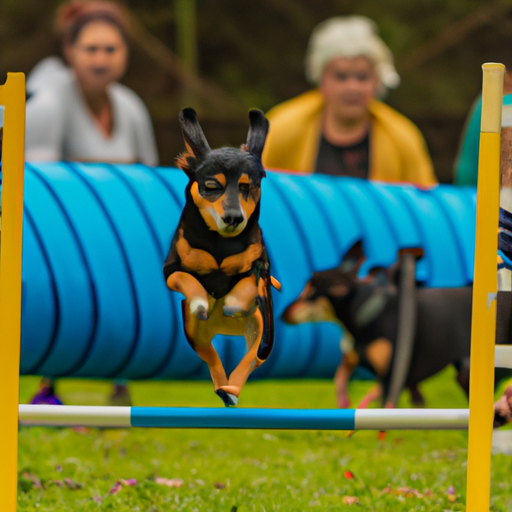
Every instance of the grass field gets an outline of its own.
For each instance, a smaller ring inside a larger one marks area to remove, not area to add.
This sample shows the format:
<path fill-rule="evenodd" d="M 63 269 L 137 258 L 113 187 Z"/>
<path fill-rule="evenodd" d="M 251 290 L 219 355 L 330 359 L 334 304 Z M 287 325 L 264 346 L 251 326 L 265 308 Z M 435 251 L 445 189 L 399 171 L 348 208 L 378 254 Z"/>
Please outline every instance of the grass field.
<path fill-rule="evenodd" d="M 43 512 L 92 511 L 141 512 L 194 511 L 245 512 L 345 510 L 385 511 L 465 511 L 465 486 L 468 433 L 459 431 L 390 431 L 382 441 L 376 432 L 357 432 L 350 438 L 345 432 L 233 430 L 89 429 L 22 427 L 19 434 L 19 477 L 18 510 Z M 240 403 L 242 407 L 330 408 L 335 406 L 332 382 L 327 381 L 298 380 L 249 382 L 245 388 Z M 134 405 L 187 405 L 221 407 L 208 382 L 130 382 Z M 424 384 L 422 388 L 429 407 L 467 407 L 466 398 L 455 384 L 452 370 L 447 370 Z M 493 455 L 491 511 L 512 511 L 512 456 Z M 110 388 L 106 381 L 61 380 L 58 389 L 66 404 L 103 405 Z M 20 402 L 26 403 L 37 387 L 38 378 L 22 377 Z M 373 383 L 353 381 L 350 394 L 357 401 Z M 407 397 L 403 395 L 401 405 L 409 406 Z"/>

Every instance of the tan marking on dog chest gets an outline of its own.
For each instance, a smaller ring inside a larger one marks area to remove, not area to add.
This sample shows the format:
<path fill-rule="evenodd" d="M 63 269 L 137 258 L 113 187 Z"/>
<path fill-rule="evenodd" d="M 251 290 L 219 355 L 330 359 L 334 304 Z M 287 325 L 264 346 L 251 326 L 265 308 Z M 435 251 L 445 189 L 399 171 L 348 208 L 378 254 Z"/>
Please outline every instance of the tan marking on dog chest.
<path fill-rule="evenodd" d="M 179 239 L 176 244 L 176 248 L 181 261 L 183 269 L 194 272 L 200 275 L 204 275 L 219 269 L 219 265 L 211 254 L 203 250 L 192 248 L 188 242 L 183 236 L 183 230 L 180 228 L 179 235 Z"/>
<path fill-rule="evenodd" d="M 230 276 L 246 272 L 250 270 L 254 262 L 262 255 L 263 249 L 262 245 L 259 242 L 248 246 L 246 250 L 240 253 L 228 257 L 223 260 L 219 268 L 227 275 Z"/>
<path fill-rule="evenodd" d="M 365 350 L 366 355 L 369 361 L 377 373 L 379 377 L 384 377 L 388 371 L 391 361 L 393 351 L 391 342 L 385 338 L 378 338 L 370 343 Z"/>

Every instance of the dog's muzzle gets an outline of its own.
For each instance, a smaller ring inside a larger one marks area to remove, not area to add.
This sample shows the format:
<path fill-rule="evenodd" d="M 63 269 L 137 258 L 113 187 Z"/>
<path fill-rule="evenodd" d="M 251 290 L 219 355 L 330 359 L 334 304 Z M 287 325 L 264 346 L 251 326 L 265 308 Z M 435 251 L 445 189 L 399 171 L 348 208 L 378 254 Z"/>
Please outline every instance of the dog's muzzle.
<path fill-rule="evenodd" d="M 229 211 L 231 212 L 226 212 L 226 213 L 222 219 L 228 228 L 230 228 L 234 229 L 244 221 L 244 217 L 241 211 Z"/>

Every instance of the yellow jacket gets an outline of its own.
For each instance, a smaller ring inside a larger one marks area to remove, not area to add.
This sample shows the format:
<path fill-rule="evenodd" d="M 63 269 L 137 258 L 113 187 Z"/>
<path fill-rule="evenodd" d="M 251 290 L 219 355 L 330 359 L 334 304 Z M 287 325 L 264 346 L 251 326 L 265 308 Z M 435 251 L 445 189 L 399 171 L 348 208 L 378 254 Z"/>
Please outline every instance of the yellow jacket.
<path fill-rule="evenodd" d="M 418 128 L 408 119 L 384 103 L 376 100 L 370 104 L 370 111 L 373 118 L 370 133 L 370 148 L 369 152 L 370 164 L 369 179 L 393 182 L 409 182 L 425 186 L 437 183 L 432 164 L 425 142 Z M 269 169 L 284 169 L 310 173 L 314 170 L 321 130 L 321 116 L 323 108 L 323 99 L 318 90 L 312 90 L 272 108 L 266 115 L 270 122 L 270 128 L 263 154 L 263 165 Z"/>

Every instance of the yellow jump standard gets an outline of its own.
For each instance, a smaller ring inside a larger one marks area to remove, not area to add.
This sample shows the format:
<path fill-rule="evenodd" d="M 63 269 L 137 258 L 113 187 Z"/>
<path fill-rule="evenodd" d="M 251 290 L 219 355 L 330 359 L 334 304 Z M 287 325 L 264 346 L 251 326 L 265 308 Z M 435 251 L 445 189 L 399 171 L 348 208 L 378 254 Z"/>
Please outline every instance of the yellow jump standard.
<path fill-rule="evenodd" d="M 0 466 L 0 511 L 5 512 L 15 512 L 17 503 L 18 414 L 20 346 L 21 340 L 21 281 L 23 202 L 24 159 L 25 117 L 25 77 L 23 73 L 8 73 L 7 79 L 4 85 L 0 86 L 0 105 L 4 106 L 4 119 L 2 153 L 2 223 L 0 261 L 0 371 L 5 391 L 0 395 L 0 437 L 2 441 L 2 462 Z"/>
<path fill-rule="evenodd" d="M 494 364 L 496 317 L 497 277 L 497 253 L 498 245 L 497 232 L 499 221 L 500 153 L 501 118 L 502 110 L 504 64 L 487 63 L 482 66 L 483 78 L 481 129 L 479 150 L 474 275 L 471 340 L 470 391 L 466 512 L 482 512 L 490 508 L 491 449 L 492 445 L 494 384 Z"/>

